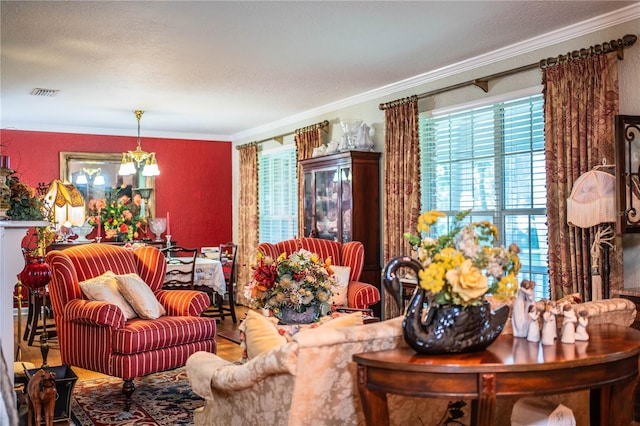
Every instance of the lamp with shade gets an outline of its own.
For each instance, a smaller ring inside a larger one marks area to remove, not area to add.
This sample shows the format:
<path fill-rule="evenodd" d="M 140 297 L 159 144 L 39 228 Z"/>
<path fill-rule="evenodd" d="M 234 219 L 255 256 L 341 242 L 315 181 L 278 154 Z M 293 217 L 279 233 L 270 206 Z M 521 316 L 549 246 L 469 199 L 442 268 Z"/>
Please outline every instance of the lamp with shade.
<path fill-rule="evenodd" d="M 85 220 L 85 204 L 83 196 L 73 184 L 65 183 L 55 178 L 49 185 L 46 193 L 44 197 L 44 202 L 46 206 L 52 213 L 52 222 L 57 224 L 58 229 L 63 226 L 70 228 L 72 226 L 81 226 Z"/>

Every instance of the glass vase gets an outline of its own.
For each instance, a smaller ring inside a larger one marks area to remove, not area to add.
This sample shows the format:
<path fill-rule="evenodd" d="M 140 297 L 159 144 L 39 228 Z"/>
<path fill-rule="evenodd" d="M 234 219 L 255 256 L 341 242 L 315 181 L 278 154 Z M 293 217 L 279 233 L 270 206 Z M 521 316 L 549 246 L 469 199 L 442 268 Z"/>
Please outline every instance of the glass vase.
<path fill-rule="evenodd" d="M 45 287 L 49 282 L 51 278 L 51 270 L 49 265 L 45 261 L 45 257 L 41 256 L 25 255 L 25 266 L 19 275 L 21 283 L 33 290 Z"/>

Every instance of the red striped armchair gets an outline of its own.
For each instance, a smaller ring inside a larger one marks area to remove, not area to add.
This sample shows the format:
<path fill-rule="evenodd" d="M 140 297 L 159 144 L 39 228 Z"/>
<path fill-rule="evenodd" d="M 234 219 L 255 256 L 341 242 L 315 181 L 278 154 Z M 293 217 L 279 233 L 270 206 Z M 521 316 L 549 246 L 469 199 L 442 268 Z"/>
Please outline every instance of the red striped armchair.
<path fill-rule="evenodd" d="M 144 247 L 131 250 L 108 244 L 85 244 L 63 250 L 55 250 L 48 253 L 47 260 L 52 270 L 52 279 L 49 285 L 50 294 L 59 341 L 62 362 L 124 379 L 125 410 L 129 411 L 132 395 L 135 389 L 133 379 L 148 374 L 184 366 L 188 357 L 198 351 L 216 352 L 216 325 L 214 319 L 199 316 L 209 306 L 210 302 L 206 293 L 188 290 L 161 290 L 166 271 L 166 262 L 163 254 L 156 247 Z M 89 301 L 80 288 L 79 282 L 101 275 L 109 270 L 118 275 L 136 272 L 149 287 L 166 311 L 166 315 L 153 320 L 137 318 L 126 320 L 122 310 L 116 305 L 100 301 Z"/>
<path fill-rule="evenodd" d="M 333 265 L 350 266 L 350 280 L 347 294 L 348 308 L 366 309 L 380 301 L 380 292 L 375 286 L 359 281 L 364 265 L 364 245 L 358 241 L 343 243 L 315 238 L 304 238 L 286 240 L 273 244 L 264 242 L 259 244 L 257 249 L 262 251 L 267 255 L 275 259 L 284 252 L 287 256 L 301 248 L 317 254 L 323 259 L 331 256 Z"/>

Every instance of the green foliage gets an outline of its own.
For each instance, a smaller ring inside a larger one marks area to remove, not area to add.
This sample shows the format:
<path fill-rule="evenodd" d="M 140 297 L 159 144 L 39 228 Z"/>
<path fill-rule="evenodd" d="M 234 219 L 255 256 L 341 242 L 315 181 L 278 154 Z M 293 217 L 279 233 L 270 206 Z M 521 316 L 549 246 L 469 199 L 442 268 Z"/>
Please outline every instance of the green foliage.
<path fill-rule="evenodd" d="M 6 180 L 11 192 L 10 199 L 10 207 L 6 214 L 11 220 L 26 221 L 37 221 L 45 219 L 44 212 L 44 202 L 35 194 L 35 190 L 19 180 L 17 176 L 11 176 Z"/>

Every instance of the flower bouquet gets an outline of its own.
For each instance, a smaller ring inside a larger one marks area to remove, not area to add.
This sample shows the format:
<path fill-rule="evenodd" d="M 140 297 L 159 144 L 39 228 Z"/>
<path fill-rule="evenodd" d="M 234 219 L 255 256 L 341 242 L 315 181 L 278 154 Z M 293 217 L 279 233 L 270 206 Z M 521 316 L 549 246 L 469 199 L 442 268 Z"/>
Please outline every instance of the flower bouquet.
<path fill-rule="evenodd" d="M 321 260 L 317 254 L 301 249 L 287 256 L 284 252 L 275 260 L 261 251 L 257 252 L 257 263 L 253 268 L 253 279 L 248 289 L 248 296 L 253 302 L 253 307 L 271 309 L 276 316 L 286 322 L 293 322 L 291 315 L 306 313 L 307 319 L 313 320 L 321 313 L 320 305 L 328 304 L 331 294 L 331 288 L 335 283 L 335 278 L 330 267 L 330 258 L 325 261 Z"/>
<path fill-rule="evenodd" d="M 520 270 L 519 249 L 515 243 L 510 245 L 508 249 L 502 246 L 494 246 L 498 233 L 496 227 L 488 221 L 473 222 L 463 227 L 462 222 L 470 213 L 469 209 L 458 214 L 449 232 L 436 238 L 426 237 L 421 240 L 418 236 L 406 233 L 405 237 L 418 251 L 418 259 L 423 268 L 418 272 L 420 287 L 432 293 L 434 302 L 443 305 L 453 305 L 468 306 L 481 304 L 485 295 L 489 293 L 502 300 L 513 299 L 518 288 L 516 276 Z M 417 230 L 428 234 L 431 228 L 444 213 L 437 211 L 424 212 L 419 218 Z"/>
<path fill-rule="evenodd" d="M 105 199 L 91 200 L 88 207 L 93 216 L 88 219 L 89 224 L 96 226 L 101 226 L 104 230 L 106 239 L 116 239 L 126 241 L 130 241 L 140 238 L 141 229 L 146 223 L 146 218 L 139 216 L 139 208 L 128 196 L 124 195 L 118 199 Z"/>
<path fill-rule="evenodd" d="M 471 211 L 464 211 L 457 214 L 448 233 L 435 237 L 427 235 L 439 218 L 446 216 L 440 211 L 428 211 L 419 217 L 417 230 L 428 236 L 422 238 L 408 233 L 403 236 L 417 249 L 418 260 L 402 257 L 394 259 L 386 266 L 383 276 L 384 287 L 398 300 L 398 285 L 395 271 L 402 267 L 408 267 L 414 270 L 418 276 L 419 286 L 408 307 L 403 324 L 404 338 L 419 353 L 432 354 L 475 351 L 484 349 L 494 341 L 503 329 L 509 313 L 509 308 L 506 304 L 494 312 L 485 297 L 488 293 L 501 300 L 508 300 L 514 296 L 518 286 L 516 276 L 520 268 L 517 245 L 513 244 L 507 248 L 493 245 L 498 235 L 494 225 L 486 221 L 462 224 Z"/>

